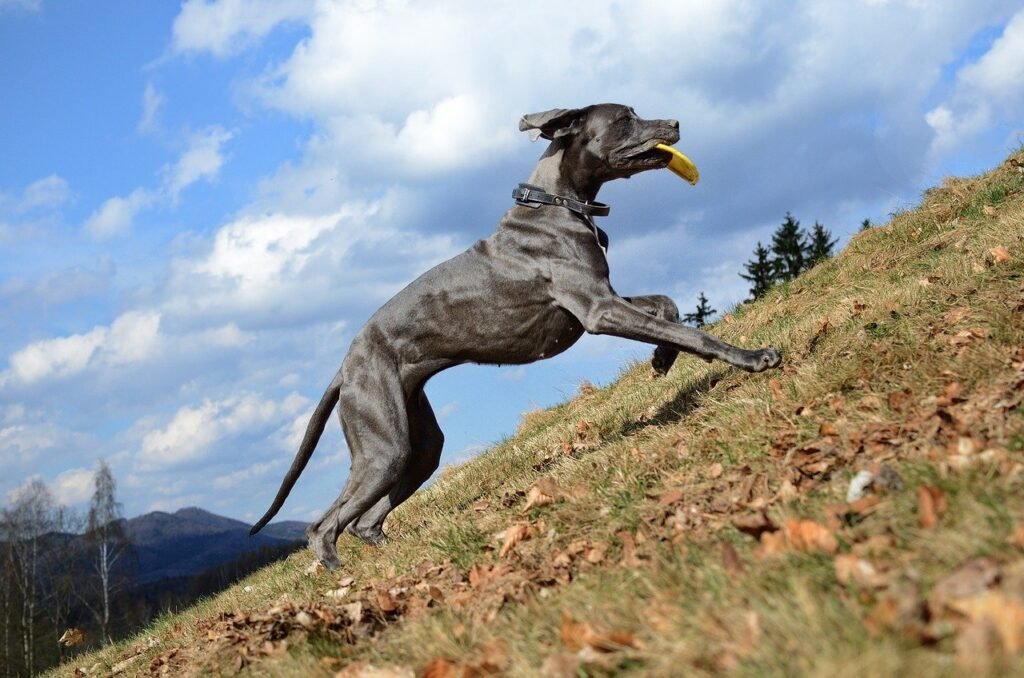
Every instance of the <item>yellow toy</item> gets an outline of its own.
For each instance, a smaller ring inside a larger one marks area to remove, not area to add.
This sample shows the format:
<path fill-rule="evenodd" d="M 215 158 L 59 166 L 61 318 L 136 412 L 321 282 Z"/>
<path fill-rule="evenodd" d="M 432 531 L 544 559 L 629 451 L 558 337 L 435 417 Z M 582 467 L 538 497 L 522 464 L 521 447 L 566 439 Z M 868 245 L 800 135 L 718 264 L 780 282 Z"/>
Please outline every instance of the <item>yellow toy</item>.
<path fill-rule="evenodd" d="M 685 155 L 673 147 L 663 144 L 657 144 L 655 148 L 670 153 L 672 157 L 667 168 L 693 185 L 697 184 L 699 180 L 699 173 L 693 162 Z"/>

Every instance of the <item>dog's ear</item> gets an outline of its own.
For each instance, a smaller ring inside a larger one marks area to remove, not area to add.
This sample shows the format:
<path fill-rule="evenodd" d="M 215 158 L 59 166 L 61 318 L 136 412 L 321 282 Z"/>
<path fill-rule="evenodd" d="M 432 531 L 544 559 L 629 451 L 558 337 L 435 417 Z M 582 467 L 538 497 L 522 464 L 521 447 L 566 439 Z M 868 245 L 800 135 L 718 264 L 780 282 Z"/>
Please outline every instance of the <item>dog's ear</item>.
<path fill-rule="evenodd" d="M 528 132 L 531 140 L 535 142 L 538 137 L 542 137 L 548 140 L 552 140 L 578 131 L 586 109 L 553 109 L 548 111 L 524 115 L 519 122 L 519 130 Z"/>

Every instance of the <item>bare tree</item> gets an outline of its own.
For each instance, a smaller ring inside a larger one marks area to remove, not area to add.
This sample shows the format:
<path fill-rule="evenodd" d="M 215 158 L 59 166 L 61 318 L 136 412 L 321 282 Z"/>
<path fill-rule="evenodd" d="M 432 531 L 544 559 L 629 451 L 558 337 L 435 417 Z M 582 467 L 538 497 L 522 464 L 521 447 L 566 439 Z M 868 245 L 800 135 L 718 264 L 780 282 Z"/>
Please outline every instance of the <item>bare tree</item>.
<path fill-rule="evenodd" d="M 76 537 L 83 527 L 83 520 L 81 514 L 65 506 L 56 506 L 51 522 L 54 533 L 49 541 L 42 563 L 43 605 L 44 611 L 49 620 L 54 644 L 53 649 L 56 661 L 60 664 L 65 658 L 66 649 L 59 639 L 67 629 L 69 617 L 73 611 L 80 572 L 78 561 L 81 554 Z"/>
<path fill-rule="evenodd" d="M 50 491 L 40 479 L 32 479 L 16 493 L 12 507 L 4 510 L 3 520 L 7 545 L 8 565 L 11 570 L 16 590 L 21 599 L 21 612 L 20 621 L 22 661 L 25 672 L 29 675 L 35 674 L 35 623 L 37 614 L 38 578 L 41 538 L 48 532 L 52 531 L 53 501 Z"/>
<path fill-rule="evenodd" d="M 99 586 L 98 601 L 84 600 L 96 619 L 104 644 L 110 643 L 111 597 L 124 582 L 122 578 L 117 576 L 116 565 L 130 546 L 123 519 L 121 504 L 115 500 L 116 484 L 109 466 L 105 461 L 101 460 L 95 476 L 94 492 L 90 504 L 87 522 L 86 542 L 90 549 Z"/>

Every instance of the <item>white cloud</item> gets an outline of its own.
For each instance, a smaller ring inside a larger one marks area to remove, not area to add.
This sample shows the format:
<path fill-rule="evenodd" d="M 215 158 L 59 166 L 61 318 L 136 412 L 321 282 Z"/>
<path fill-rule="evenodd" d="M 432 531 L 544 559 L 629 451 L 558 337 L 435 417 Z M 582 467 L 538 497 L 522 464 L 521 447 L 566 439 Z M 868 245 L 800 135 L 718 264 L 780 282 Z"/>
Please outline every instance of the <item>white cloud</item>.
<path fill-rule="evenodd" d="M 138 188 L 127 196 L 117 196 L 107 199 L 85 222 L 84 231 L 96 240 L 129 233 L 132 229 L 135 219 L 140 212 L 162 203 L 176 204 L 182 191 L 199 180 L 213 181 L 217 176 L 225 160 L 223 145 L 233 137 L 234 133 L 217 126 L 212 126 L 188 136 L 184 150 L 175 162 L 164 167 L 161 171 L 163 178 L 161 185 L 157 190 Z"/>
<path fill-rule="evenodd" d="M 72 505 L 81 503 L 90 499 L 94 490 L 94 481 L 95 475 L 93 471 L 85 468 L 76 468 L 61 472 L 50 486 L 56 500 L 60 505 Z"/>
<path fill-rule="evenodd" d="M 304 17 L 309 11 L 312 1 L 306 0 L 187 0 L 173 24 L 173 47 L 176 52 L 208 51 L 219 57 L 224 57 L 254 44 L 280 23 Z"/>
<path fill-rule="evenodd" d="M 989 50 L 976 61 L 964 66 L 957 72 L 954 90 L 947 100 L 928 111 L 924 119 L 934 132 L 931 153 L 933 157 L 949 153 L 998 121 L 1020 124 L 1020 112 L 1024 107 L 1024 9 L 1015 14 L 1007 24 L 1001 36 L 995 40 Z"/>
<path fill-rule="evenodd" d="M 216 177 L 224 162 L 223 146 L 234 134 L 215 125 L 197 133 L 190 135 L 186 148 L 176 163 L 164 169 L 164 183 L 162 189 L 163 194 L 173 201 L 177 200 L 182 190 L 200 180 L 212 181 Z"/>
<path fill-rule="evenodd" d="M 206 399 L 199 405 L 181 407 L 164 428 L 151 430 L 144 437 L 136 460 L 141 470 L 152 470 L 173 467 L 186 462 L 203 458 L 217 441 L 227 437 L 247 433 L 253 430 L 266 430 L 268 426 L 279 427 L 284 421 L 289 420 L 308 403 L 305 399 L 295 393 L 278 402 L 270 399 L 262 399 L 253 393 L 217 400 Z"/>
<path fill-rule="evenodd" d="M 47 177 L 38 180 L 29 185 L 24 192 L 19 207 L 19 211 L 27 211 L 39 208 L 56 208 L 68 200 L 70 196 L 70 189 L 67 181 L 55 173 Z"/>
<path fill-rule="evenodd" d="M 132 228 L 135 218 L 139 212 L 155 203 L 157 198 L 153 193 L 140 187 L 125 197 L 116 196 L 108 199 L 85 221 L 84 228 L 87 234 L 96 239 L 102 239 L 117 235 L 127 234 Z"/>
<path fill-rule="evenodd" d="M 7 11 L 15 11 L 20 10 L 32 12 L 36 12 L 40 10 L 42 6 L 42 0 L 0 0 L 0 13 Z"/>
<path fill-rule="evenodd" d="M 147 83 L 143 96 L 143 113 L 137 127 L 140 132 L 150 132 L 156 130 L 158 125 L 157 117 L 161 108 L 166 103 L 166 97 L 161 93 L 156 90 L 152 83 Z"/>
<path fill-rule="evenodd" d="M 106 367 L 142 361 L 150 355 L 159 340 L 160 313 L 152 311 L 132 311 L 121 315 L 109 326 L 96 326 L 89 332 L 33 342 L 11 355 L 9 359 L 9 369 L 0 375 L 0 386 L 13 379 L 23 383 L 30 384 L 44 379 L 64 377 L 81 372 L 88 367 Z"/>

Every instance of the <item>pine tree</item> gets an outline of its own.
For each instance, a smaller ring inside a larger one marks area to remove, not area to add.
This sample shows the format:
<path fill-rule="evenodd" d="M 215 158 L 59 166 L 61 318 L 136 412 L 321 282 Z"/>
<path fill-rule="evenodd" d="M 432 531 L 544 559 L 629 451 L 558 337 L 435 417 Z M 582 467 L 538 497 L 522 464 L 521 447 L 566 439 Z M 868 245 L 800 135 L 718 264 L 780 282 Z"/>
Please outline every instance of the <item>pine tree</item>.
<path fill-rule="evenodd" d="M 769 252 L 759 241 L 754 253 L 755 259 L 744 264 L 747 274 L 741 273 L 740 276 L 751 283 L 750 295 L 752 300 L 760 299 L 772 286 L 774 268 L 772 262 L 769 258 Z"/>
<path fill-rule="evenodd" d="M 833 256 L 833 248 L 839 240 L 831 238 L 831 233 L 816 221 L 810 237 L 806 252 L 806 268 L 810 269 L 818 263 Z"/>
<path fill-rule="evenodd" d="M 861 226 L 861 231 L 869 230 L 872 226 L 871 220 L 868 218 L 866 218 L 862 221 Z"/>
<path fill-rule="evenodd" d="M 685 322 L 693 323 L 698 328 L 703 327 L 708 319 L 718 311 L 711 308 L 707 298 L 702 291 L 699 295 L 697 309 L 692 313 L 688 313 L 684 315 L 683 320 Z"/>
<path fill-rule="evenodd" d="M 775 232 L 772 237 L 771 251 L 773 255 L 773 282 L 786 282 L 792 280 L 805 270 L 806 261 L 805 254 L 807 249 L 806 234 L 800 227 L 799 221 L 795 220 L 788 211 L 784 221 Z"/>

